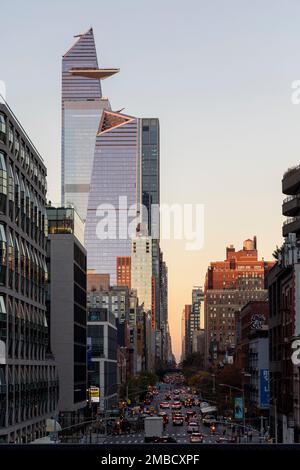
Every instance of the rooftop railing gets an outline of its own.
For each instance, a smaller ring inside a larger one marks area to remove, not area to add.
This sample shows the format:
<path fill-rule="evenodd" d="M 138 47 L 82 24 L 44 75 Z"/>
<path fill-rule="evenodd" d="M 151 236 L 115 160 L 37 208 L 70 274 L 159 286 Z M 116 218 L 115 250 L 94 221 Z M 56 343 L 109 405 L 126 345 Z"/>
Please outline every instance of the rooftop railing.
<path fill-rule="evenodd" d="M 287 225 L 291 223 L 293 223 L 299 221 L 300 221 L 300 216 L 295 216 L 297 217 L 290 217 L 285 220 L 283 224 L 283 225 Z"/>
<path fill-rule="evenodd" d="M 288 174 L 292 174 L 298 170 L 300 169 L 300 164 L 295 166 L 294 166 L 287 169 L 283 176 L 284 179 Z"/>

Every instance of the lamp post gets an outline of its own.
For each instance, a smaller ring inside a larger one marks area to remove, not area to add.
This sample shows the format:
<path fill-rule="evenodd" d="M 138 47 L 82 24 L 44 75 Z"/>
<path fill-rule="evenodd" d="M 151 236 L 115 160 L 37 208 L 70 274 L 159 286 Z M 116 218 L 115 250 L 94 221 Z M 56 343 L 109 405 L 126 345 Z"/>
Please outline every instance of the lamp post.
<path fill-rule="evenodd" d="M 54 436 L 54 441 L 56 445 L 58 438 L 58 432 L 61 431 L 62 431 L 62 429 L 59 424 L 59 428 L 57 428 L 58 421 L 59 417 L 59 412 L 58 408 L 59 402 L 58 400 L 56 413 L 54 413 L 54 428 L 53 432 Z M 80 389 L 74 389 L 74 392 L 79 392 L 82 390 Z M 67 395 L 63 395 L 64 398 Z"/>

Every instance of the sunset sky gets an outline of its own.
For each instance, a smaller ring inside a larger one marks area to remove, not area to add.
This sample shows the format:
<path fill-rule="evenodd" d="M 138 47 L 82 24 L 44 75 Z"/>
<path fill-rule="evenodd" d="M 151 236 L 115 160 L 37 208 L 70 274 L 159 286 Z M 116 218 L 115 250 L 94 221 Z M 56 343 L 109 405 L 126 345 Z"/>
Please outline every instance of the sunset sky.
<path fill-rule="evenodd" d="M 60 90 L 61 56 L 74 42 L 73 36 L 93 26 L 100 67 L 120 67 L 120 74 L 102 83 L 103 94 L 110 98 L 113 109 L 126 108 L 123 112 L 140 117 L 156 117 L 160 119 L 161 143 L 161 201 L 165 203 L 199 203 L 205 206 L 205 242 L 202 251 L 186 252 L 183 241 L 164 241 L 162 245 L 169 271 L 169 315 L 174 353 L 180 358 L 180 325 L 181 313 L 185 303 L 190 303 L 192 286 L 204 285 L 205 270 L 210 261 L 224 259 L 226 245 L 233 244 L 240 250 L 244 239 L 257 235 L 259 256 L 269 260 L 275 247 L 282 243 L 281 180 L 285 168 L 299 163 L 300 147 L 300 106 L 291 104 L 292 82 L 300 79 L 300 4 L 298 0 L 279 1 L 275 0 L 204 0 L 150 0 L 69 1 L 64 0 L 48 2 L 15 0 L 1 5 L 1 37 L 10 39 L 1 48 L 0 79 L 6 82 L 8 102 L 43 156 L 48 170 L 48 198 L 54 203 L 60 204 Z"/>

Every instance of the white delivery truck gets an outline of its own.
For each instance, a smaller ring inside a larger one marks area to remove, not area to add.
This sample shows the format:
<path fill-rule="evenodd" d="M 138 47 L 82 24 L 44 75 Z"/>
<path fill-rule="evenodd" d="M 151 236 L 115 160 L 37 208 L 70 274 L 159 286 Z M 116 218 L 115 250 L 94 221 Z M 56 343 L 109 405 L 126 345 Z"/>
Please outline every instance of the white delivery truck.
<path fill-rule="evenodd" d="M 144 422 L 145 442 L 154 442 L 156 438 L 158 438 L 162 437 L 163 433 L 163 417 L 145 417 Z"/>

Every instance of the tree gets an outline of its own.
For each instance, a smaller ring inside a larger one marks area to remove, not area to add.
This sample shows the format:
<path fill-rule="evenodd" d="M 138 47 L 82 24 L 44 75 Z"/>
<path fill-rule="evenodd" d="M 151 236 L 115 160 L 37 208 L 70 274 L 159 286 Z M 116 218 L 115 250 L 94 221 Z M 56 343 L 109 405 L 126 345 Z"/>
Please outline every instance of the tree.
<path fill-rule="evenodd" d="M 279 247 L 278 246 L 277 244 L 276 247 L 276 248 L 272 254 L 272 255 L 274 258 L 275 259 L 278 261 L 279 259 L 279 257 L 282 252 L 283 246 Z"/>
<path fill-rule="evenodd" d="M 144 371 L 137 375 L 129 378 L 126 383 L 121 386 L 120 391 L 120 397 L 124 399 L 127 398 L 127 393 L 130 400 L 134 402 L 137 398 L 145 397 L 148 386 L 153 386 L 157 383 L 158 379 L 155 373 Z"/>
<path fill-rule="evenodd" d="M 182 368 L 194 367 L 203 368 L 204 364 L 204 355 L 198 352 L 194 352 L 187 356 L 187 357 L 182 363 Z"/>
<path fill-rule="evenodd" d="M 238 367 L 234 364 L 230 365 L 228 364 L 216 374 L 216 383 L 222 383 L 230 385 L 233 387 L 241 388 L 242 386 L 242 374 L 240 368 Z"/>

